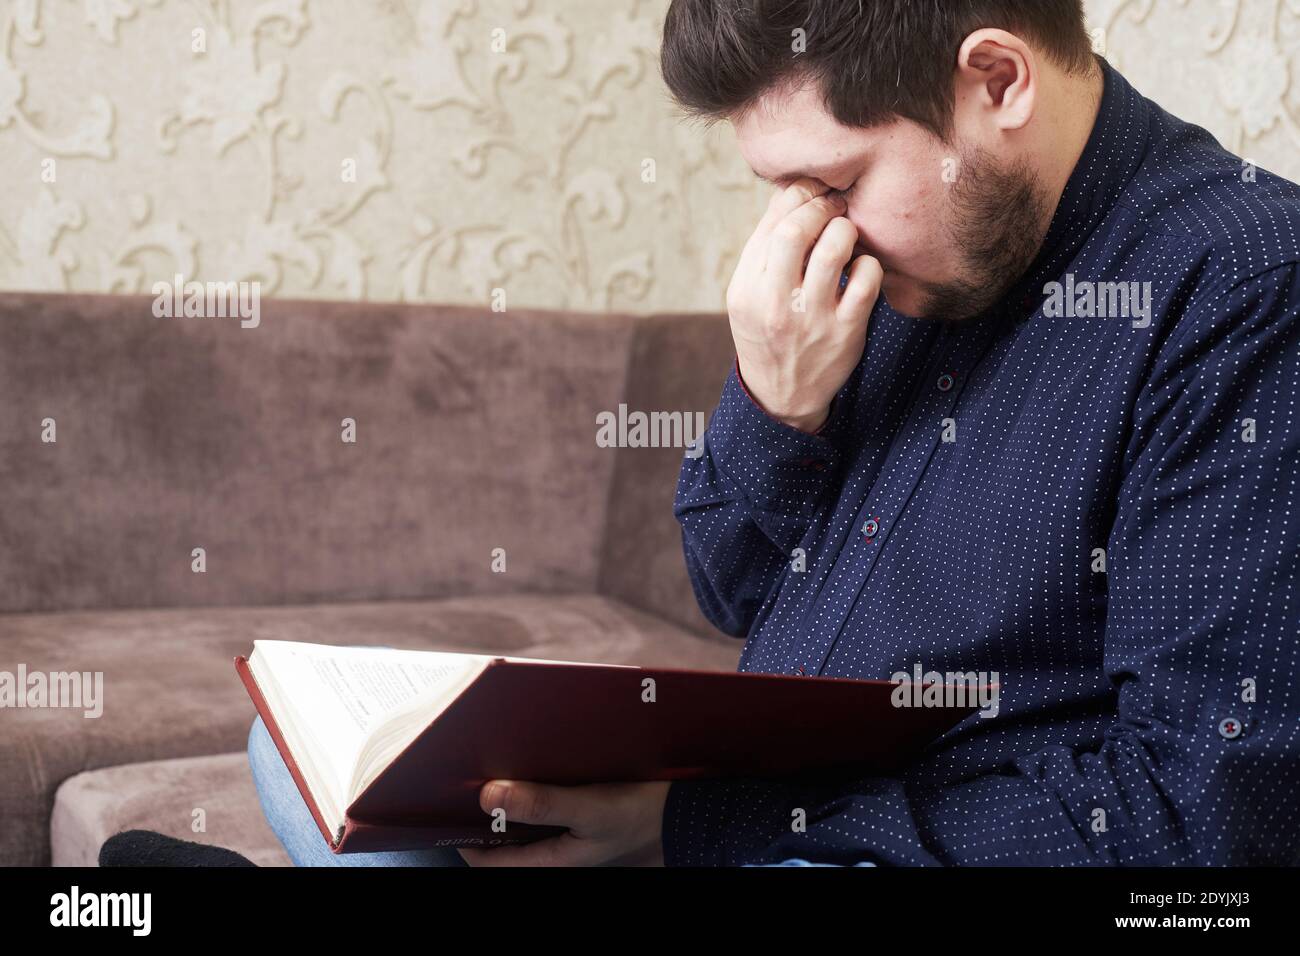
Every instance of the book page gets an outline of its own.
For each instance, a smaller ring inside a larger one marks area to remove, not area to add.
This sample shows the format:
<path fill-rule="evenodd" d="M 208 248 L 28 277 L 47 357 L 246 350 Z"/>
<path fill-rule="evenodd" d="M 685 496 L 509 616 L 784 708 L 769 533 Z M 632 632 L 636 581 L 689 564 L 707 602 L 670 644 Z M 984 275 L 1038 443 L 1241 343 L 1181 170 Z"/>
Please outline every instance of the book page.
<path fill-rule="evenodd" d="M 469 669 L 479 665 L 481 658 L 470 655 L 374 648 L 360 648 L 255 640 L 255 651 L 266 671 L 273 674 L 278 694 L 293 713 L 293 723 L 307 736 L 318 770 L 329 779 L 335 793 L 347 795 L 355 763 L 373 731 L 393 715 L 426 699 L 435 698 Z"/>

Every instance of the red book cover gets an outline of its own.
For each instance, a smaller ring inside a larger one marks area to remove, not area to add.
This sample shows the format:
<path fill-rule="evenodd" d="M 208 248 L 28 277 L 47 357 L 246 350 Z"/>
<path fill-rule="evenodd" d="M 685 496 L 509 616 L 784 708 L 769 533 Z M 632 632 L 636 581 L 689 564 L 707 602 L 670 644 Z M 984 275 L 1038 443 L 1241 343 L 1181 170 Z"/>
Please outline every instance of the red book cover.
<path fill-rule="evenodd" d="M 488 779 L 528 780 L 562 785 L 735 776 L 769 777 L 849 768 L 885 772 L 975 711 L 975 706 L 899 707 L 892 702 L 896 684 L 886 681 L 554 663 L 495 658 L 348 807 L 341 838 L 330 832 L 243 656 L 235 667 L 322 832 L 336 853 L 452 846 L 485 846 L 526 843 L 564 830 L 508 822 L 505 832 L 493 832 L 492 818 L 479 807 L 479 790 Z"/>

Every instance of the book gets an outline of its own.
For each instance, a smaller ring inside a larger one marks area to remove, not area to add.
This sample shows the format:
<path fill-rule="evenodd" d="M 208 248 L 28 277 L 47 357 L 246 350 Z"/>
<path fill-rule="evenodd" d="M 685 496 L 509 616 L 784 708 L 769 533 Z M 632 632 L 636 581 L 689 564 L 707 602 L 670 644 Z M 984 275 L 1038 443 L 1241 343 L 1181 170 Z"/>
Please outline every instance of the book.
<path fill-rule="evenodd" d="M 740 776 L 767 777 L 858 769 L 885 772 L 970 714 L 975 706 L 899 707 L 891 698 L 900 685 L 890 681 L 668 669 L 484 655 L 257 640 L 247 658 L 237 657 L 234 665 L 324 837 L 335 853 L 524 843 L 565 832 L 563 827 L 529 825 L 495 819 L 479 806 L 480 787 L 489 779 L 525 780 L 563 785 Z"/>

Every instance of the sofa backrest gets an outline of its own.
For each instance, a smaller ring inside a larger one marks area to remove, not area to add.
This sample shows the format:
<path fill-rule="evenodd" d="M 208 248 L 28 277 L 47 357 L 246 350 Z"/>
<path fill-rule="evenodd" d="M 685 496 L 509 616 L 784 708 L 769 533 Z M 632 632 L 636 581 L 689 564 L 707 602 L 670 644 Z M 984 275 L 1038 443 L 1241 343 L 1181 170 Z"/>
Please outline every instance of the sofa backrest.
<path fill-rule="evenodd" d="M 155 318 L 150 297 L 5 293 L 0 305 L 0 612 L 95 608 L 300 603 L 435 597 L 516 591 L 561 592 L 599 589 L 707 632 L 687 585 L 670 501 L 682 449 L 606 449 L 596 443 L 597 414 L 638 402 L 712 410 L 730 355 L 709 355 L 726 317 L 669 318 L 522 310 L 501 314 L 475 307 L 266 300 L 257 328 L 242 328 L 238 318 Z M 629 554 L 624 536 L 640 525 L 642 550 Z M 203 548 L 204 572 L 195 573 L 195 548 Z M 347 418 L 355 422 L 355 442 L 344 441 Z M 682 335 L 680 352 L 667 340 Z"/>
<path fill-rule="evenodd" d="M 600 590 L 636 606 L 653 611 L 693 631 L 735 642 L 711 626 L 699 611 L 685 569 L 680 527 L 671 513 L 684 452 L 683 448 L 621 448 L 617 456 L 610 492 L 600 570 Z M 705 424 L 717 404 L 734 357 L 729 327 L 725 314 L 653 315 L 636 321 L 625 392 L 629 412 L 697 414 Z"/>

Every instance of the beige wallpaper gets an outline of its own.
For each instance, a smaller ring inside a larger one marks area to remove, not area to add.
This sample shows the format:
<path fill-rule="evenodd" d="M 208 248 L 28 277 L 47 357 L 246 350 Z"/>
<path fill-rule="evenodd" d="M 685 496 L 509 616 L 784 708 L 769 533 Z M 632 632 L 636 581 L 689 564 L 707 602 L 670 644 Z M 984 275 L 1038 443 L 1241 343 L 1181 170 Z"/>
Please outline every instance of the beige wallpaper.
<path fill-rule="evenodd" d="M 157 279 L 257 280 L 264 295 L 491 304 L 494 291 L 512 306 L 635 311 L 721 309 L 732 264 L 767 196 L 735 153 L 727 126 L 706 132 L 678 121 L 656 72 L 664 0 L 0 0 L 0 289 L 147 292 Z M 1089 0 L 1097 41 L 1140 89 L 1264 167 L 1300 179 L 1300 94 L 1290 76 L 1300 65 L 1300 0 Z"/>

